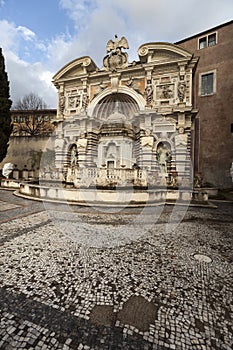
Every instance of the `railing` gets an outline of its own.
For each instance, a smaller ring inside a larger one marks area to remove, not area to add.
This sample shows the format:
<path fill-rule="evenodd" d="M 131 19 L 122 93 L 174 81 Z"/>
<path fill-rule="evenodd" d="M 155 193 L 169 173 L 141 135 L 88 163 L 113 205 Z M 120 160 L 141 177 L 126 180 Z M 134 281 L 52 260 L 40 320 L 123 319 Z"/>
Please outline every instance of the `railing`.
<path fill-rule="evenodd" d="M 147 175 L 146 171 L 138 169 L 134 169 L 114 168 L 115 169 L 107 168 L 77 168 L 75 175 L 76 179 L 74 181 L 76 186 L 85 186 L 89 187 L 90 185 L 105 186 L 116 186 L 114 185 L 122 186 L 126 186 L 130 184 L 145 186 L 147 185 Z"/>
<path fill-rule="evenodd" d="M 79 168 L 77 172 L 77 178 L 83 179 L 84 178 L 90 178 L 94 179 L 99 177 L 108 179 L 119 180 L 128 180 L 141 179 L 146 178 L 146 173 L 144 170 L 136 169 L 126 169 L 116 168 L 112 169 L 108 168 Z"/>

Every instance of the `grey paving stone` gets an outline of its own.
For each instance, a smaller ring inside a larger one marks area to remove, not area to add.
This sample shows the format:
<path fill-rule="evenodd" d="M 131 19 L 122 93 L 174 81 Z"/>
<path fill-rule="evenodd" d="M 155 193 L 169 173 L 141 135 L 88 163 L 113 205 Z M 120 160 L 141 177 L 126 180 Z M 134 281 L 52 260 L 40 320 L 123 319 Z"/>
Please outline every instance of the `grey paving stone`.
<path fill-rule="evenodd" d="M 232 240 L 233 232 L 232 203 L 219 203 L 217 209 L 190 208 L 185 211 L 180 207 L 175 214 L 183 219 L 171 228 L 169 218 L 174 214 L 172 205 L 164 208 L 159 218 L 154 220 L 151 214 L 143 217 L 139 210 L 127 210 L 123 213 L 107 213 L 89 209 L 70 208 L 69 213 L 59 209 L 45 210 L 41 204 L 28 202 L 12 196 L 11 192 L 0 190 L 1 201 L 13 204 L 12 208 L 1 212 L 0 242 L 0 346 L 4 349 L 20 348 L 47 349 L 154 349 L 158 350 L 171 349 L 201 349 L 212 350 L 232 348 L 232 307 L 233 303 L 232 282 Z M 195 259 L 195 254 L 207 256 L 211 259 Z M 151 306 L 151 312 L 146 311 Z"/>

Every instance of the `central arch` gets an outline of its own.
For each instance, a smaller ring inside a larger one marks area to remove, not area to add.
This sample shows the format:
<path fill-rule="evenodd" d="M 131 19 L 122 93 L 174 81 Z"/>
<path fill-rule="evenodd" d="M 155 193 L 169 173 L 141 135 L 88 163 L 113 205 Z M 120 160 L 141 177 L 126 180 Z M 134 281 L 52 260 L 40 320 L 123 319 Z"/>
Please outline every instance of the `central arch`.
<path fill-rule="evenodd" d="M 96 96 L 97 97 L 93 98 L 88 109 L 88 115 L 95 118 L 100 119 L 107 119 L 108 115 L 112 114 L 114 108 L 115 102 L 119 102 L 120 107 L 122 108 L 121 113 L 125 114 L 129 119 L 133 117 L 133 113 L 134 114 L 141 110 L 145 110 L 145 100 L 142 95 L 139 94 L 134 90 L 124 86 L 119 87 L 117 92 L 113 92 L 111 88 L 107 88 Z"/>
<path fill-rule="evenodd" d="M 111 93 L 111 94 L 104 97 L 96 104 L 93 110 L 92 118 L 93 117 L 97 119 L 104 120 L 105 120 L 113 113 L 117 102 L 119 110 L 120 113 L 124 114 L 127 118 L 128 119 L 132 119 L 137 112 L 139 111 L 139 107 L 136 101 L 130 96 L 126 94 L 122 93 Z"/>

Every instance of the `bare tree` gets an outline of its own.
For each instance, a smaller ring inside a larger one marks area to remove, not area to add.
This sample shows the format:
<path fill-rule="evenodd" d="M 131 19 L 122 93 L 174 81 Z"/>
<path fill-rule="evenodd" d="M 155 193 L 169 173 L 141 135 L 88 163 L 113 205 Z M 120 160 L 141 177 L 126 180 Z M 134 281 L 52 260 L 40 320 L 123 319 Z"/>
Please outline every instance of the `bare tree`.
<path fill-rule="evenodd" d="M 35 111 L 31 110 L 27 112 L 24 109 L 13 125 L 13 130 L 14 134 L 25 135 L 35 136 L 40 135 L 40 136 L 44 135 L 48 135 L 52 133 L 54 130 L 54 126 L 51 122 L 50 119 L 49 112 L 48 110 L 48 114 L 44 114 L 47 110 L 42 111 L 44 112 Z"/>
<path fill-rule="evenodd" d="M 46 103 L 45 103 L 41 97 L 34 93 L 29 93 L 31 94 L 26 95 L 21 99 L 20 99 L 14 104 L 14 108 L 12 109 L 12 113 L 15 113 L 14 121 L 13 126 L 13 131 L 14 135 L 26 135 L 31 136 L 44 135 L 48 135 L 52 133 L 54 129 L 54 125 L 50 121 L 51 116 Z"/>
<path fill-rule="evenodd" d="M 45 103 L 41 97 L 34 93 L 29 93 L 31 94 L 26 95 L 22 98 L 16 101 L 14 108 L 16 110 L 37 110 L 44 109 L 48 108 L 46 103 Z"/>

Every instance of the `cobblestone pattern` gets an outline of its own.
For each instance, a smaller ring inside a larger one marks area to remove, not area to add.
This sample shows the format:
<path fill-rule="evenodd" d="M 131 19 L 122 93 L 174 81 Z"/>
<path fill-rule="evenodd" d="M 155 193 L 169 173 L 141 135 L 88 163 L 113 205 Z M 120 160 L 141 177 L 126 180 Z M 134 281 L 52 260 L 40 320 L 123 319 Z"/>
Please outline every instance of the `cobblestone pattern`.
<path fill-rule="evenodd" d="M 117 228 L 119 245 L 108 246 L 90 246 L 89 234 L 85 236 L 88 244 L 83 240 L 72 241 L 51 218 L 58 214 L 41 212 L 3 223 L 0 228 L 0 239 L 2 243 L 0 247 L 0 296 L 1 300 L 0 349 L 154 349 L 158 350 L 171 349 L 231 350 L 233 345 L 232 313 L 233 303 L 232 232 L 233 234 L 232 204 L 226 204 L 217 209 L 190 209 L 186 214 L 183 221 L 170 232 L 166 231 L 166 222 L 172 211 L 171 207 L 166 209 L 159 222 L 147 226 L 141 225 L 142 234 L 128 240 L 125 230 L 129 225 L 131 214 L 126 215 L 117 214 L 118 225 L 114 214 L 93 214 L 72 213 L 72 217 L 68 215 L 66 224 L 71 226 L 75 218 L 83 228 L 88 229 L 91 237 L 95 234 L 104 235 L 102 242 L 106 242 L 106 231 L 112 237 Z M 134 315 L 125 315 L 122 311 L 127 303 L 135 297 L 139 297 L 155 306 L 156 311 L 154 321 L 150 323 L 148 329 L 140 329 L 140 324 L 133 316 L 142 318 L 141 322 L 147 323 L 146 315 L 138 313 L 136 309 Z M 91 315 L 97 305 L 111 308 L 114 318 L 114 326 L 101 325 L 92 322 Z M 195 259 L 194 254 L 203 254 L 213 259 L 209 263 Z M 120 242 L 120 231 L 123 237 Z"/>
<path fill-rule="evenodd" d="M 2 190 L 0 187 L 0 223 L 8 221 L 14 218 L 21 217 L 28 215 L 35 212 L 43 211 L 44 207 L 43 203 L 36 201 L 30 200 L 26 200 L 22 198 L 14 196 L 12 191 L 6 190 Z"/>

